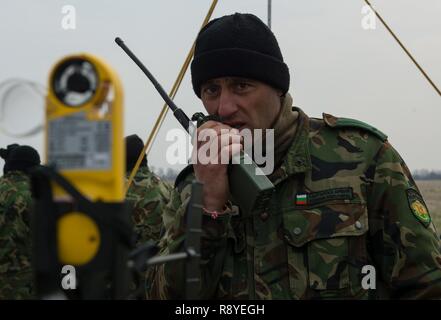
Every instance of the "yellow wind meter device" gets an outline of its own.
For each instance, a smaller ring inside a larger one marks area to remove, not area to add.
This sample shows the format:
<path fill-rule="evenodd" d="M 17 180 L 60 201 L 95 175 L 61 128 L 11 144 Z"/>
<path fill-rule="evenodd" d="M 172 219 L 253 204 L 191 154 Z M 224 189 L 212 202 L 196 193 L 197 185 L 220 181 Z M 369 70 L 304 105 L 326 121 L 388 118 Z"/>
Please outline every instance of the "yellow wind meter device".
<path fill-rule="evenodd" d="M 110 67 L 97 57 L 87 54 L 82 55 L 66 57 L 54 66 L 49 79 L 49 90 L 47 98 L 46 121 L 46 148 L 47 164 L 53 165 L 82 193 L 92 200 L 113 201 L 124 201 L 124 185 L 125 163 L 123 140 L 123 112 L 122 107 L 123 93 L 119 79 Z M 54 185 L 54 196 L 59 199 L 65 196 L 66 192 Z"/>
<path fill-rule="evenodd" d="M 125 264 L 131 244 L 131 231 L 130 218 L 124 202 L 125 152 L 123 136 L 123 91 L 119 78 L 109 65 L 94 55 L 84 53 L 65 57 L 55 64 L 49 75 L 48 92 L 46 99 L 45 145 L 46 165 L 38 169 L 32 176 L 33 189 L 36 199 L 36 211 L 34 223 L 34 234 L 37 290 L 41 296 L 51 295 L 62 290 L 68 295 L 73 293 L 60 285 L 60 271 L 64 265 L 74 266 L 76 273 L 78 287 L 74 288 L 76 298 L 120 298 L 124 296 L 128 273 Z"/>

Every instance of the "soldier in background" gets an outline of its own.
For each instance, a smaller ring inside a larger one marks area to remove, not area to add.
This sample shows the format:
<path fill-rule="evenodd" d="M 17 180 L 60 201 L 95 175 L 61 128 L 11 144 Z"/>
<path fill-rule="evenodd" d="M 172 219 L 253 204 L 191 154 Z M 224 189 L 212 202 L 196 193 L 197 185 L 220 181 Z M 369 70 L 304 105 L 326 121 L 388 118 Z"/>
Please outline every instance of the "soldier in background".
<path fill-rule="evenodd" d="M 209 114 L 221 116 L 224 122 L 208 121 L 199 128 L 198 132 L 209 128 L 216 131 L 218 140 L 206 142 L 221 144 L 230 156 L 241 149 L 239 132 L 232 129 L 274 129 L 274 154 L 275 170 L 267 176 L 276 187 L 268 211 L 245 217 L 234 209 L 234 201 L 229 193 L 227 164 L 221 164 L 221 151 L 214 163 L 197 163 L 187 168 L 178 176 L 170 203 L 164 214 L 165 234 L 160 242 L 161 254 L 175 253 L 183 250 L 186 215 L 191 192 L 191 181 L 196 179 L 203 184 L 204 213 L 202 223 L 203 232 L 201 244 L 201 289 L 199 293 L 201 299 L 441 299 L 441 262 L 440 243 L 426 205 L 404 161 L 380 131 L 360 121 L 323 114 L 321 119 L 310 118 L 299 108 L 293 107 L 289 89 L 290 75 L 275 37 L 269 28 L 253 14 L 236 14 L 212 20 L 199 32 L 191 68 L 193 88 Z M 180 299 L 185 297 L 184 262 L 177 262 L 157 266 L 150 272 L 146 290 L 150 299 Z M 221 139 L 222 129 L 227 129 L 233 141 Z M 369 269 L 370 281 L 364 281 Z"/>
<path fill-rule="evenodd" d="M 21 146 L 15 144 L 0 150 L 0 155 L 5 161 L 3 172 L 4 174 L 0 179 L 0 299 L 30 299 L 35 298 L 35 294 L 33 284 L 33 277 L 30 259 L 31 255 L 31 235 L 30 226 L 31 212 L 33 205 L 30 187 L 30 180 L 28 175 L 29 169 L 40 164 L 40 158 L 38 152 L 33 148 L 29 146 Z"/>
<path fill-rule="evenodd" d="M 133 220 L 137 236 L 137 244 L 145 243 L 149 240 L 157 241 L 160 236 L 161 229 L 163 225 L 162 218 L 162 214 L 169 199 L 172 186 L 168 183 L 162 180 L 151 171 L 148 166 L 145 154 L 144 157 L 127 193 L 126 200 L 133 206 L 132 213 Z M 127 176 L 128 178 L 135 165 L 137 160 L 143 149 L 143 141 L 136 135 L 130 135 L 125 138 L 126 148 L 126 167 Z"/>

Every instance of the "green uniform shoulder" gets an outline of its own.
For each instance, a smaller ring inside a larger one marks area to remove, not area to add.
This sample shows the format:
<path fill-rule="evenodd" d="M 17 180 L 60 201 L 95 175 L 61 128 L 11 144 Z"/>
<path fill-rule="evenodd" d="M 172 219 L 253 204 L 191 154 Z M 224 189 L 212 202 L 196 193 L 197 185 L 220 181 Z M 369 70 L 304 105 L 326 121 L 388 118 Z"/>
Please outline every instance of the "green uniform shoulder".
<path fill-rule="evenodd" d="M 2 185 L 18 184 L 23 185 L 28 185 L 30 181 L 29 177 L 24 173 L 19 171 L 11 171 L 0 177 L 0 181 Z"/>
<path fill-rule="evenodd" d="M 163 180 L 153 172 L 147 167 L 141 167 L 135 175 L 131 185 L 127 193 L 127 200 L 134 200 L 133 197 L 139 200 L 142 198 L 145 200 L 154 197 L 160 196 L 164 199 L 168 199 L 168 195 L 171 189 L 172 189 L 172 185 L 167 181 Z"/>
<path fill-rule="evenodd" d="M 366 123 L 359 120 L 349 118 L 337 117 L 323 112 L 323 120 L 328 127 L 335 128 L 353 128 L 360 129 L 366 131 L 380 139 L 384 143 L 387 139 L 387 135 L 382 132 L 376 128 Z"/>
<path fill-rule="evenodd" d="M 25 174 L 21 172 L 17 171 L 12 171 L 7 173 L 0 178 L 0 207 L 5 208 L 13 207 L 19 211 L 23 211 L 30 207 L 32 200 L 30 181 L 29 177 Z"/>
<path fill-rule="evenodd" d="M 2 254 L 0 254 L 0 300 L 5 299 L 30 299 L 34 297 L 34 293 L 30 258 L 31 254 L 30 219 L 32 204 L 32 199 L 29 179 L 27 175 L 21 172 L 15 171 L 10 171 L 0 178 L 0 246 Z"/>
<path fill-rule="evenodd" d="M 140 180 L 147 178 L 150 178 L 154 176 L 153 172 L 146 166 L 142 166 L 144 167 L 140 167 L 134 177 L 135 179 Z"/>

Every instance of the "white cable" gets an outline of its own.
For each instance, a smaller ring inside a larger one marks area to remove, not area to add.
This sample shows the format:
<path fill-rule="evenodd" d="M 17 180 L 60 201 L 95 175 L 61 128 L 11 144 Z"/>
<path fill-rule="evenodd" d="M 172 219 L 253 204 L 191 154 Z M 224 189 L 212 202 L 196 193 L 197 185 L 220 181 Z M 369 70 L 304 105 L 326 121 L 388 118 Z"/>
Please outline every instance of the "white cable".
<path fill-rule="evenodd" d="M 6 109 L 7 105 L 6 101 L 12 94 L 16 90 L 23 87 L 28 88 L 25 90 L 30 90 L 38 96 L 44 99 L 47 93 L 47 89 L 42 85 L 36 82 L 24 79 L 18 78 L 11 78 L 7 79 L 0 83 L 0 132 L 10 137 L 17 138 L 23 138 L 35 135 L 43 130 L 44 127 L 43 124 L 39 124 L 27 131 L 23 133 L 13 133 L 5 129 L 4 122 L 6 119 Z"/>

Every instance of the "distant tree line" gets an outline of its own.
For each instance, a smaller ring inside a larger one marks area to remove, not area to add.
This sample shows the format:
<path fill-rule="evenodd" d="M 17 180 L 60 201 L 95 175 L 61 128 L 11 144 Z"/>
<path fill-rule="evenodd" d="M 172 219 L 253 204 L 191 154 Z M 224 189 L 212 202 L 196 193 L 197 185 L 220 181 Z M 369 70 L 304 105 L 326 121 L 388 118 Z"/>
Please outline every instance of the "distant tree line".
<path fill-rule="evenodd" d="M 441 171 L 434 170 L 420 169 L 421 170 L 416 170 L 413 172 L 413 176 L 415 180 L 440 180 L 441 178 Z"/>
<path fill-rule="evenodd" d="M 170 182 L 174 182 L 177 176 L 181 170 L 175 170 L 171 168 L 163 169 L 165 168 L 157 168 L 152 166 L 150 169 L 163 180 L 169 181 Z"/>
<path fill-rule="evenodd" d="M 415 170 L 412 174 L 415 180 L 441 180 L 441 171 L 424 169 L 419 169 L 421 170 Z M 180 171 L 181 170 L 175 170 L 171 168 L 166 168 L 168 169 L 161 168 L 151 167 L 151 170 L 161 178 L 161 179 L 173 182 L 176 178 Z"/>

